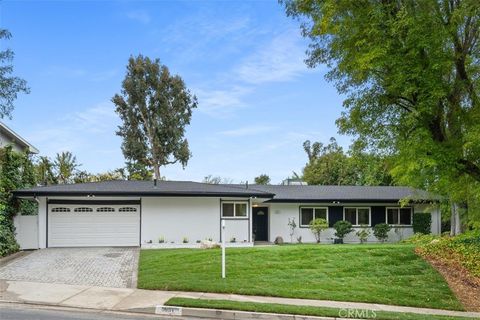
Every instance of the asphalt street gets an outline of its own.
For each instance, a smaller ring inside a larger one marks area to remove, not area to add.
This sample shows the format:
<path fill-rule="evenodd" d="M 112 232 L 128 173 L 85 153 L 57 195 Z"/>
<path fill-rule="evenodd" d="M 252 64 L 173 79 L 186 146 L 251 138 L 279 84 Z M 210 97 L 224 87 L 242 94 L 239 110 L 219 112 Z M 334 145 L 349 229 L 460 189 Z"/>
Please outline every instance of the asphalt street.
<path fill-rule="evenodd" d="M 56 308 L 37 306 L 22 304 L 0 303 L 0 320 L 124 320 L 141 320 L 164 319 L 172 319 L 172 317 L 153 315 L 140 315 L 115 312 L 101 312 L 90 310 L 63 308 Z M 196 320 L 201 318 L 183 317 L 175 317 L 175 319 L 186 319 Z"/>

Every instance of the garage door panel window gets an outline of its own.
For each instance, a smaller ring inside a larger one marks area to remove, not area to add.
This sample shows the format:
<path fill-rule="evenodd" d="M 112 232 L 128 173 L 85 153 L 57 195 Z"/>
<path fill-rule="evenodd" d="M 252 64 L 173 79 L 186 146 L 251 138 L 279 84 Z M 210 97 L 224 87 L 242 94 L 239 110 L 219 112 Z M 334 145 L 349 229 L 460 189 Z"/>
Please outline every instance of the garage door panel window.
<path fill-rule="evenodd" d="M 371 221 L 370 216 L 371 218 L 370 208 L 366 207 L 345 207 L 344 210 L 344 218 L 343 220 L 350 222 L 352 225 L 357 226 L 366 225 L 370 226 L 371 222 L 369 221 Z"/>
<path fill-rule="evenodd" d="M 248 203 L 246 202 L 222 202 L 222 217 L 225 218 L 247 218 L 248 214 Z"/>
<path fill-rule="evenodd" d="M 74 212 L 93 212 L 93 209 L 89 207 L 78 207 L 74 209 Z"/>
<path fill-rule="evenodd" d="M 96 211 L 99 212 L 115 212 L 115 208 L 111 207 L 99 207 L 101 208 L 97 208 Z"/>
<path fill-rule="evenodd" d="M 122 212 L 137 212 L 137 208 L 133 207 L 122 207 L 117 211 Z"/>
<path fill-rule="evenodd" d="M 391 207 L 386 209 L 386 213 L 387 223 L 391 225 L 398 225 L 411 226 L 412 224 L 412 208 L 407 208 Z"/>
<path fill-rule="evenodd" d="M 309 227 L 310 222 L 315 219 L 321 218 L 327 220 L 328 222 L 328 209 L 325 207 L 301 207 L 300 210 L 300 227 Z"/>
<path fill-rule="evenodd" d="M 69 212 L 71 211 L 70 208 L 62 207 L 54 207 L 56 208 L 52 208 L 51 212 L 56 213 L 65 212 Z"/>

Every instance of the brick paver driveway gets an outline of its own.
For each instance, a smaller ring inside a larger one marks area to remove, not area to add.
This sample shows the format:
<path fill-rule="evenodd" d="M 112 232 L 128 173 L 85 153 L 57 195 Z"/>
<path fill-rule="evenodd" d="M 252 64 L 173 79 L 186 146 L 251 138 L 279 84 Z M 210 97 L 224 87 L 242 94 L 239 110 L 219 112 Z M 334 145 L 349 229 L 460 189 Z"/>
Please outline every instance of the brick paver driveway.
<path fill-rule="evenodd" d="M 50 248 L 35 251 L 24 257 L 18 259 L 0 268 L 0 279 L 40 282 L 111 287 L 136 287 L 136 283 L 139 248 Z"/>

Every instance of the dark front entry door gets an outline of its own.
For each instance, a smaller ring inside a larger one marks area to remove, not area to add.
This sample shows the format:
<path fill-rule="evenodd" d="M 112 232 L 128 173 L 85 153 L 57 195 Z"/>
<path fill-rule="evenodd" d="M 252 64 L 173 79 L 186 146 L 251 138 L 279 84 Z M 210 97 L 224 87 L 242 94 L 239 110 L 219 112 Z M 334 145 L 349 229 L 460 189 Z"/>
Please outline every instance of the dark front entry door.
<path fill-rule="evenodd" d="M 253 215 L 253 228 L 254 240 L 257 241 L 268 241 L 268 207 L 253 207 L 253 211 L 252 209 Z"/>

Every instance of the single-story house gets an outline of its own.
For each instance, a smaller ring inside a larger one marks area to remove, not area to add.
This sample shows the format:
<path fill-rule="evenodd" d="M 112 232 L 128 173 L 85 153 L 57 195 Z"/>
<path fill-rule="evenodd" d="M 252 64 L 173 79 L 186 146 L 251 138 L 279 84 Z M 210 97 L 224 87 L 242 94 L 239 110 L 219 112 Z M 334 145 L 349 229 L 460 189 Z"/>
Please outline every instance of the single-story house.
<path fill-rule="evenodd" d="M 313 218 L 326 218 L 330 227 L 322 233 L 322 241 L 331 243 L 334 236 L 333 224 L 340 220 L 350 221 L 356 228 L 366 225 L 371 227 L 379 223 L 387 223 L 393 226 L 388 241 L 394 241 L 413 235 L 412 223 L 414 214 L 421 212 L 431 213 L 431 232 L 438 235 L 441 230 L 439 209 L 435 199 L 425 192 L 405 187 L 375 186 L 248 185 L 212 184 L 184 181 L 107 181 L 101 182 L 45 186 L 19 190 L 14 193 L 16 197 L 35 199 L 38 203 L 38 247 L 119 246 L 163 247 L 182 246 L 196 246 L 201 241 L 207 239 L 218 242 L 223 238 L 232 246 L 249 246 L 258 241 L 272 242 L 279 236 L 286 242 L 296 242 L 299 237 L 305 242 L 314 242 L 315 238 L 307 226 Z M 295 220 L 297 226 L 294 236 L 290 237 L 289 220 Z M 354 232 L 345 237 L 345 242 L 359 242 Z M 400 205 L 401 199 L 410 199 L 405 206 Z M 225 221 L 225 231 L 222 233 L 222 221 Z M 376 241 L 372 234 L 367 241 Z M 20 234 L 22 226 L 17 226 Z"/>

